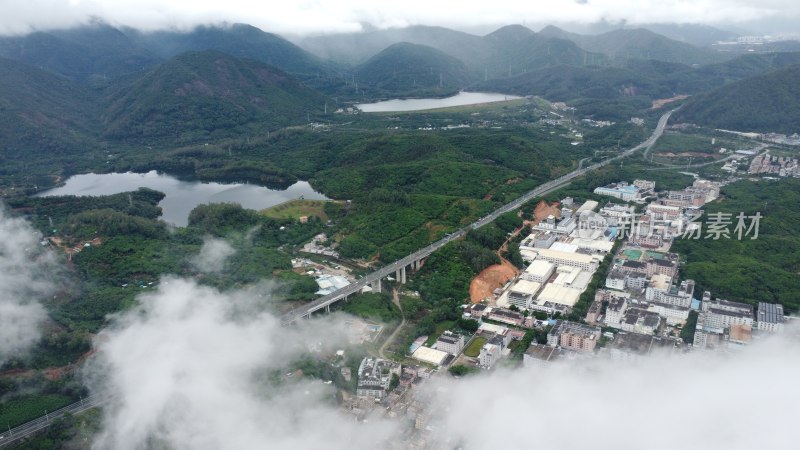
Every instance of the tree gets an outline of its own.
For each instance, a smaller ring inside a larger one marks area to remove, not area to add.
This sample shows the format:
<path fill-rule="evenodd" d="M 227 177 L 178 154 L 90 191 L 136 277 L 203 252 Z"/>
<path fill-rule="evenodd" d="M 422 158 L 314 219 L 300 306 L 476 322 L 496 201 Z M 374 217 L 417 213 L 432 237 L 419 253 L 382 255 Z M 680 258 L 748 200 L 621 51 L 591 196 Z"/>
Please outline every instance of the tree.
<path fill-rule="evenodd" d="M 399 385 L 400 379 L 399 375 L 397 373 L 393 373 L 390 381 L 389 390 L 393 390 Z"/>

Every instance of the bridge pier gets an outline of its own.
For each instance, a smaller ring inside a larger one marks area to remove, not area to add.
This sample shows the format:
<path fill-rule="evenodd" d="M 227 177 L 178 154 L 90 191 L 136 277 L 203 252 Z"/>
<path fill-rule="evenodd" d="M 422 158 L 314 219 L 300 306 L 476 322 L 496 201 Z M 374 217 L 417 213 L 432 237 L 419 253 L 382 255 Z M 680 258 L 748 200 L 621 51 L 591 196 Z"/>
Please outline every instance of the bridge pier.
<path fill-rule="evenodd" d="M 325 306 L 325 311 L 326 313 L 330 313 L 330 304 L 329 304 Z"/>
<path fill-rule="evenodd" d="M 406 284 L 406 267 L 404 266 L 396 270 L 396 280 L 401 284 Z"/>
<path fill-rule="evenodd" d="M 369 284 L 371 285 L 370 286 L 375 293 L 381 293 L 382 291 L 382 283 L 381 279 L 378 279 Z"/>

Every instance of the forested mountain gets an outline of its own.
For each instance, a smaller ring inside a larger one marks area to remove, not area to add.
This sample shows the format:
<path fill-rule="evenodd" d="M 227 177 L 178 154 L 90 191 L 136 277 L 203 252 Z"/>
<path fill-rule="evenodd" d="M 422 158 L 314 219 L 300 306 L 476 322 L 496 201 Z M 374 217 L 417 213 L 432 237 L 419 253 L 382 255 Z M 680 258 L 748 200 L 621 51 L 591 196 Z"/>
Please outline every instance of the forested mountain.
<path fill-rule="evenodd" d="M 240 133 L 256 128 L 265 129 L 280 127 L 305 120 L 308 114 L 314 115 L 322 112 L 327 99 L 282 71 L 257 61 L 239 59 L 220 52 L 208 50 L 181 54 L 139 78 L 111 92 L 104 100 L 105 111 L 103 117 L 106 136 L 113 138 L 156 139 L 168 137 L 179 142 L 185 142 Z"/>
<path fill-rule="evenodd" d="M 299 74 L 314 75 L 327 72 L 329 69 L 323 61 L 281 37 L 246 24 L 236 24 L 229 26 L 200 26 L 188 32 L 165 31 L 149 33 L 144 33 L 131 30 L 127 31 L 128 35 L 138 43 L 163 59 L 168 59 L 179 54 L 191 51 L 216 50 L 240 58 L 247 58 L 256 60 L 290 73 Z"/>
<path fill-rule="evenodd" d="M 674 40 L 687 43 L 699 47 L 707 47 L 712 45 L 719 41 L 728 41 L 733 40 L 738 37 L 737 33 L 730 31 L 721 29 L 707 25 L 683 23 L 685 24 L 647 24 L 640 27 Z"/>
<path fill-rule="evenodd" d="M 732 130 L 791 133 L 800 132 L 800 63 L 763 75 L 746 79 L 732 83 L 705 94 L 694 97 L 676 114 L 676 120 Z"/>
<path fill-rule="evenodd" d="M 407 43 L 398 43 L 391 46 L 377 54 L 355 69 L 356 80 L 361 84 L 365 83 L 379 90 L 384 90 L 393 93 L 428 91 L 433 92 L 439 91 L 450 92 L 468 86 L 472 80 L 467 67 L 459 60 L 431 47 Z"/>
<path fill-rule="evenodd" d="M 306 37 L 295 41 L 303 48 L 322 58 L 353 66 L 361 64 L 384 49 L 396 43 L 404 42 L 431 47 L 462 60 L 466 64 L 476 56 L 485 57 L 492 50 L 481 37 L 467 33 L 440 27 L 419 25 L 402 28 L 394 28 L 382 30 L 370 29 L 357 33 L 347 33 Z"/>
<path fill-rule="evenodd" d="M 11 160 L 26 159 L 35 154 L 62 155 L 78 151 L 81 147 L 92 146 L 93 125 L 96 117 L 93 92 L 61 76 L 16 61 L 0 58 L 0 156 L 6 165 Z M 11 169 L 7 165 L 3 169 Z"/>
<path fill-rule="evenodd" d="M 118 76 L 142 71 L 156 64 L 161 60 L 148 50 L 140 46 L 126 35 L 116 28 L 99 23 L 68 30 L 60 30 L 45 32 L 39 31 L 24 36 L 0 37 L 0 56 L 32 65 L 81 82 L 104 83 L 110 79 Z"/>
<path fill-rule="evenodd" d="M 612 63 L 616 64 L 633 59 L 652 59 L 661 61 L 688 64 L 706 64 L 710 62 L 722 61 L 732 56 L 708 49 L 696 47 L 684 42 L 679 42 L 645 29 L 620 29 L 597 35 L 583 35 L 567 32 L 556 27 L 551 26 L 544 29 L 539 33 L 545 36 L 570 40 L 585 50 L 606 55 Z"/>

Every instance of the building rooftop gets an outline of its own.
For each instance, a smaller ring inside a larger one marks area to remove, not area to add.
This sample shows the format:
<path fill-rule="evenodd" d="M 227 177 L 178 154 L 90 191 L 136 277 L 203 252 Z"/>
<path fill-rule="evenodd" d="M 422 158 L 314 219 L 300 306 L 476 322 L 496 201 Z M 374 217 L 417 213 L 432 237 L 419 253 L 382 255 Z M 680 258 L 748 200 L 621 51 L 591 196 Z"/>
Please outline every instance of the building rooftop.
<path fill-rule="evenodd" d="M 554 265 L 548 261 L 536 259 L 525 269 L 525 272 L 533 276 L 542 277 L 548 276 L 551 271 L 554 270 Z"/>
<path fill-rule="evenodd" d="M 535 295 L 541 288 L 542 284 L 538 282 L 531 281 L 523 279 L 519 279 L 514 285 L 511 289 L 511 292 L 517 292 L 524 295 Z"/>
<path fill-rule="evenodd" d="M 580 290 L 569 287 L 548 283 L 537 297 L 537 302 L 541 304 L 541 303 L 548 301 L 569 306 L 573 306 L 578 300 L 581 294 Z"/>
<path fill-rule="evenodd" d="M 785 318 L 782 305 L 772 303 L 758 302 L 757 319 L 759 322 L 772 323 L 776 324 L 785 322 Z"/>
<path fill-rule="evenodd" d="M 444 360 L 448 357 L 448 353 L 438 350 L 423 346 L 422 346 L 413 352 L 412 357 L 415 359 L 435 365 L 441 365 Z"/>

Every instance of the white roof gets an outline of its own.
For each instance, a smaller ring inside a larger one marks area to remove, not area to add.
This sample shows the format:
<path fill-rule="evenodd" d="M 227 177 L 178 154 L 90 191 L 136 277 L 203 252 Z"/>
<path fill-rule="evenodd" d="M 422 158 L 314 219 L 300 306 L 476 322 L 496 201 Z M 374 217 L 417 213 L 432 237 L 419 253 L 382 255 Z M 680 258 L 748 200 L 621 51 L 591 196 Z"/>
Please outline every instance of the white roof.
<path fill-rule="evenodd" d="M 541 283 L 527 280 L 521 278 L 511 289 L 511 291 L 520 292 L 526 294 L 534 295 L 538 292 L 541 287 Z"/>
<path fill-rule="evenodd" d="M 582 212 L 587 211 L 591 211 L 598 207 L 599 205 L 598 201 L 588 200 L 575 211 L 575 214 L 578 215 Z"/>
<path fill-rule="evenodd" d="M 448 355 L 448 353 L 438 350 L 423 346 L 421 346 L 415 350 L 412 355 L 413 358 L 421 361 L 436 365 L 440 365 L 445 359 Z"/>
<path fill-rule="evenodd" d="M 505 332 L 508 328 L 507 327 L 490 323 L 485 322 L 480 325 L 479 330 L 493 333 L 497 334 L 501 334 Z"/>
<path fill-rule="evenodd" d="M 551 245 L 550 250 L 573 253 L 577 251 L 578 247 L 575 245 L 569 244 L 562 242 L 556 242 Z"/>
<path fill-rule="evenodd" d="M 548 301 L 572 307 L 578 300 L 581 294 L 580 290 L 571 288 L 569 287 L 561 286 L 550 283 L 546 285 L 537 298 L 538 304 L 542 304 L 546 301 Z"/>
<path fill-rule="evenodd" d="M 525 272 L 533 276 L 543 277 L 547 276 L 551 273 L 554 268 L 554 265 L 548 261 L 537 259 L 532 262 L 525 270 Z"/>
<path fill-rule="evenodd" d="M 567 260 L 588 264 L 592 262 L 593 258 L 588 255 L 577 253 L 566 252 L 549 249 L 536 249 L 536 251 L 540 257 L 556 259 Z"/>

